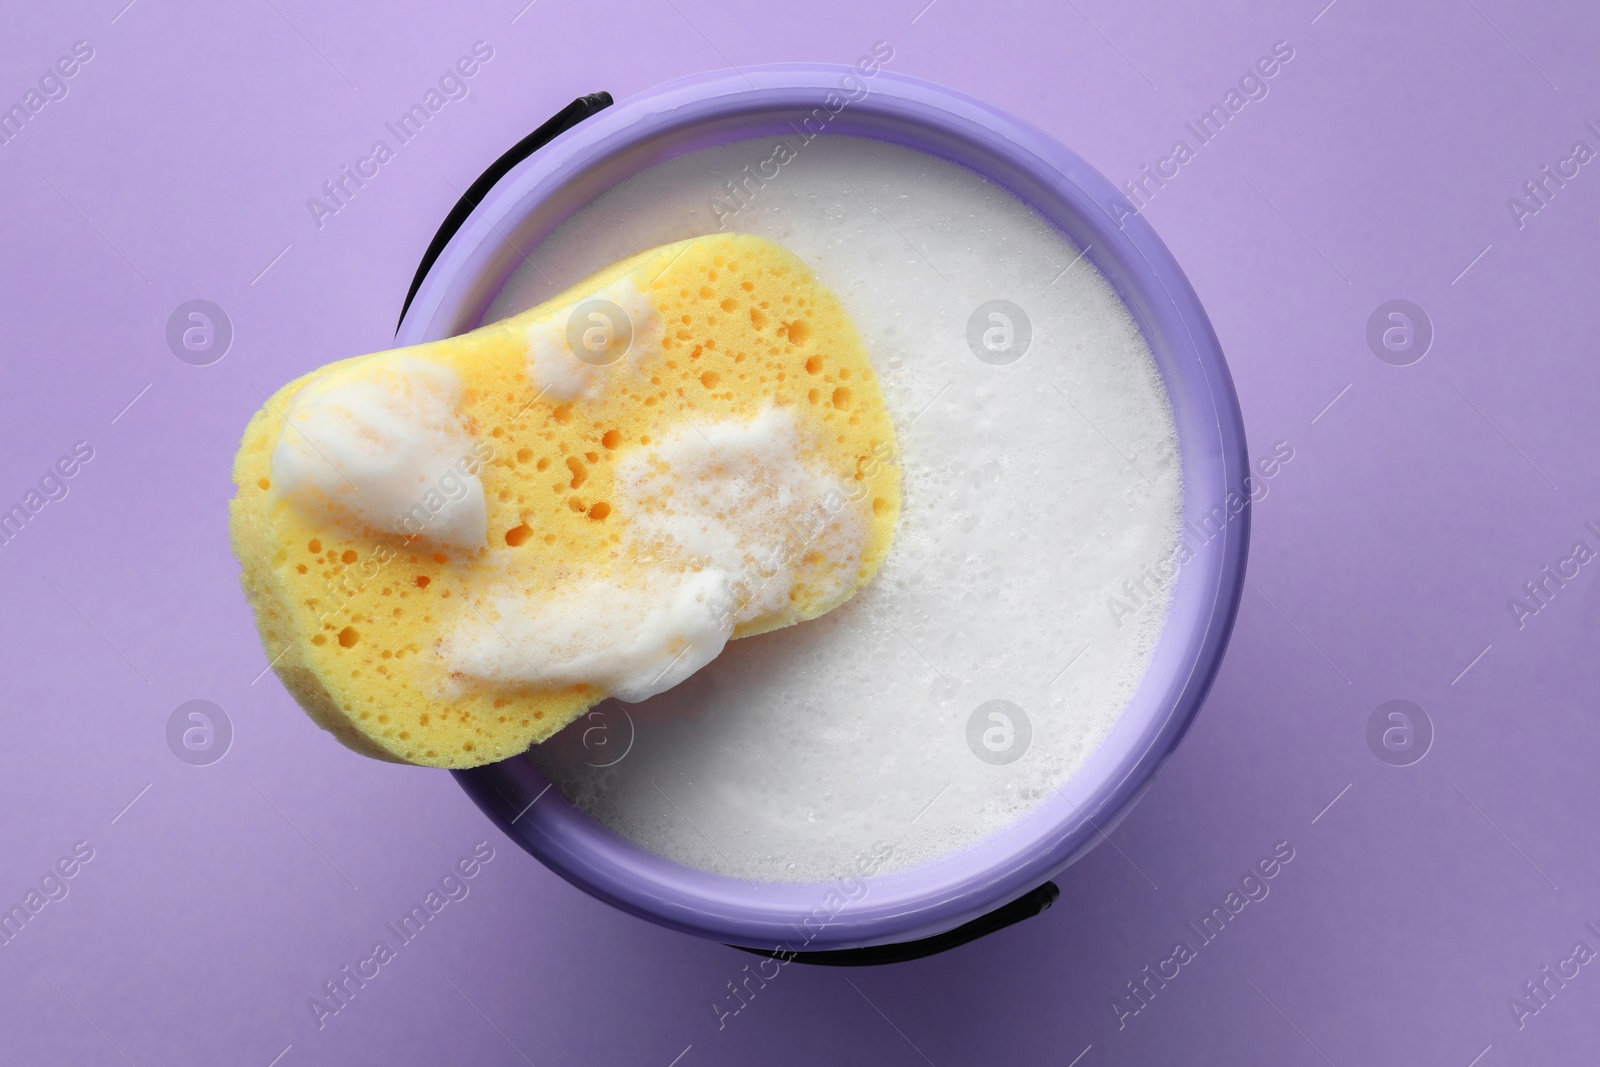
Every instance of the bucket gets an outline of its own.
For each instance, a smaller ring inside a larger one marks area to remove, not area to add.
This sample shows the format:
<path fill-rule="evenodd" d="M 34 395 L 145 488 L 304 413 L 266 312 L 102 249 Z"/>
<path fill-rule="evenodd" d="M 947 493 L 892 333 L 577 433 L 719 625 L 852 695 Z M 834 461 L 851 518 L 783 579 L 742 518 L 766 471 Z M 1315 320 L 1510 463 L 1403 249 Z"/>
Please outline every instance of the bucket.
<path fill-rule="evenodd" d="M 1011 826 L 961 850 L 912 867 L 867 876 L 857 885 L 754 882 L 688 867 L 643 849 L 585 814 L 554 789 L 526 757 L 455 773 L 462 787 L 504 832 L 566 880 L 622 910 L 671 928 L 739 947 L 815 962 L 881 962 L 926 954 L 1033 915 L 1056 898 L 1052 878 L 1092 848 L 1125 816 L 1185 734 L 1217 672 L 1242 594 L 1249 525 L 1249 470 L 1240 411 L 1221 349 L 1196 295 L 1166 247 L 1109 182 L 1074 153 L 1023 121 L 947 88 L 880 70 L 868 80 L 852 67 L 811 64 L 760 67 L 681 78 L 612 106 L 606 93 L 580 99 L 501 158 L 463 197 L 422 260 L 396 338 L 404 346 L 448 337 L 478 326 L 528 249 L 593 197 L 646 168 L 684 153 L 748 138 L 787 135 L 822 108 L 829 133 L 883 140 L 952 161 L 1007 189 L 1071 238 L 1120 295 L 1147 341 L 1171 403 L 1182 473 L 1182 519 L 1196 528 L 1218 528 L 1173 579 L 1167 619 L 1143 679 L 1102 744 L 1065 783 Z"/>

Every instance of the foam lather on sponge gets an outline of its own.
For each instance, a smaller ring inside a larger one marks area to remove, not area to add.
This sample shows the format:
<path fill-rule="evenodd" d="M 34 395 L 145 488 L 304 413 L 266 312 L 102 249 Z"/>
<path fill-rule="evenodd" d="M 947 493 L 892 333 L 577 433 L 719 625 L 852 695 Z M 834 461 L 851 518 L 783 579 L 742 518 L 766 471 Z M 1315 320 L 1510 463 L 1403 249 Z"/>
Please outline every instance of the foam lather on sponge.
<path fill-rule="evenodd" d="M 613 265 L 534 309 L 454 338 L 337 362 L 284 385 L 250 421 L 235 463 L 231 534 L 268 660 L 303 709 L 347 746 L 376 758 L 441 767 L 472 767 L 517 754 L 554 733 L 607 695 L 636 702 L 675 685 L 714 658 L 728 641 L 814 618 L 845 601 L 875 573 L 891 542 L 901 500 L 893 429 L 865 347 L 837 299 L 796 256 L 771 241 L 747 235 L 712 235 L 658 248 Z"/>

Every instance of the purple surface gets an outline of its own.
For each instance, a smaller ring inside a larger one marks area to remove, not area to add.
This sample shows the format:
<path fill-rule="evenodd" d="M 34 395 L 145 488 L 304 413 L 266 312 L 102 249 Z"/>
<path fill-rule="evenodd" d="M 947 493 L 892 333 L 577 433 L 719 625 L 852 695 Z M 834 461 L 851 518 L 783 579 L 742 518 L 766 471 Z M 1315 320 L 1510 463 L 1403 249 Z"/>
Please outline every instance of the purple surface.
<path fill-rule="evenodd" d="M 3 1057 L 19 1063 L 674 1063 L 1007 1063 L 1496 1064 L 1585 1062 L 1600 1035 L 1595 967 L 1548 978 L 1600 924 L 1600 858 L 1593 846 L 1600 580 L 1584 565 L 1520 625 L 1506 602 L 1600 527 L 1592 315 L 1600 192 L 1587 164 L 1519 227 L 1506 201 L 1600 127 L 1593 12 L 1473 2 L 1177 5 L 770 4 L 757 13 L 707 4 L 394 5 L 374 14 L 283 0 L 237 7 L 121 1 L 19 9 L 0 40 L 0 98 L 17 101 L 79 39 L 95 54 L 0 152 L 4 389 L 0 396 L 0 496 L 9 508 L 79 440 L 95 455 L 1 552 L 9 738 L 0 757 L 0 900 L 18 903 L 81 840 L 94 853 L 0 952 Z M 1054 910 L 933 961 L 848 973 L 786 967 L 734 1015 L 728 987 L 751 957 L 631 918 L 575 890 L 503 840 L 446 775 L 358 760 L 319 734 L 267 675 L 223 536 L 229 458 L 245 418 L 290 374 L 385 343 L 417 258 L 458 193 L 499 152 L 577 94 L 604 87 L 621 97 L 698 69 L 800 59 L 851 62 L 882 38 L 896 49 L 891 69 L 950 84 L 1044 128 L 1117 182 L 1136 178 L 1280 39 L 1295 55 L 1152 199 L 1146 212 L 1197 288 L 1228 354 L 1255 451 L 1282 439 L 1296 452 L 1254 514 L 1250 585 L 1218 684 L 1183 747 L 1112 840 L 1066 872 Z M 479 39 L 495 58 L 319 230 L 305 204 Z M 308 1003 L 483 839 L 495 857 L 319 1031 Z M 1284 840 L 1295 858 L 1120 1029 L 1113 1004 L 1246 874 Z M 203 368 L 178 361 L 164 338 L 173 308 L 198 297 L 225 307 L 237 334 L 225 359 Z M 220 704 L 235 728 L 231 752 L 211 767 L 188 766 L 167 747 L 168 717 L 193 698 Z M 1405 768 L 1380 761 L 1366 740 L 1373 710 L 1402 697 L 1427 709 L 1436 733 L 1426 758 Z M 1426 308 L 1437 334 L 1421 362 L 1394 367 L 1368 350 L 1367 318 L 1393 298 Z"/>
<path fill-rule="evenodd" d="M 1249 519 L 1246 445 L 1237 400 L 1214 333 L 1191 287 L 1144 218 L 1128 214 L 1120 195 L 1079 157 L 1008 115 L 931 83 L 876 69 L 869 84 L 852 65 L 762 65 L 674 80 L 596 115 L 512 169 L 486 194 L 431 267 L 397 333 L 404 345 L 439 339 L 475 327 L 527 249 L 581 205 L 649 165 L 715 143 L 793 135 L 793 126 L 829 107 L 828 134 L 870 137 L 941 155 L 1013 190 L 1073 238 L 1127 301 L 1148 339 L 1172 402 L 1184 479 L 1183 520 L 1194 531 L 1234 509 L 1174 577 L 1165 630 L 1138 689 L 1107 737 L 1069 782 L 1006 830 L 943 859 L 868 879 L 846 906 L 816 910 L 828 899 L 843 901 L 834 883 L 760 883 L 692 869 L 655 855 L 604 828 L 556 793 L 537 806 L 549 783 L 520 756 L 458 775 L 464 787 L 501 828 L 570 881 L 639 916 L 728 944 L 816 951 L 904 942 L 948 932 L 1030 892 L 1104 839 L 1103 827 L 1120 821 L 1186 732 L 1217 671 L 1243 592 Z M 847 103 L 838 93 L 840 85 L 856 85 L 861 98 Z"/>

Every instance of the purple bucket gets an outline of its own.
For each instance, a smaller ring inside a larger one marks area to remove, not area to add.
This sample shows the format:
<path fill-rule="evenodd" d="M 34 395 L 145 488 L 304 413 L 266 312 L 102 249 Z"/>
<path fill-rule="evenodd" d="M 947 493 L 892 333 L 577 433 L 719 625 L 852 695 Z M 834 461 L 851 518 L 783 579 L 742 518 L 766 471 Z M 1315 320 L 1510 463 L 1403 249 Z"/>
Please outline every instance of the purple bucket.
<path fill-rule="evenodd" d="M 1107 180 L 1076 155 L 1027 124 L 959 93 L 882 71 L 866 82 L 869 92 L 831 115 L 827 132 L 879 139 L 926 152 L 969 168 L 1015 194 L 1072 238 L 1121 295 L 1150 345 L 1173 407 L 1184 481 L 1183 518 L 1197 525 L 1221 509 L 1233 518 L 1178 572 L 1166 624 L 1144 679 L 1104 742 L 1065 785 L 1012 826 L 961 851 L 906 869 L 872 876 L 840 907 L 840 888 L 829 884 L 755 883 L 687 867 L 640 848 L 576 809 L 522 757 L 456 774 L 466 790 L 504 832 L 568 881 L 625 911 L 687 933 L 752 948 L 818 951 L 889 945 L 946 934 L 1036 890 L 1095 845 L 1130 809 L 1185 733 L 1212 683 L 1230 634 L 1243 586 L 1249 523 L 1245 436 L 1235 393 L 1220 347 L 1198 298 L 1164 244 Z M 785 133 L 816 108 L 838 109 L 849 67 L 808 64 L 763 67 L 683 78 L 597 112 L 515 165 L 488 189 L 424 272 L 397 333 L 398 344 L 424 343 L 475 328 L 521 259 L 509 242 L 528 248 L 599 193 L 646 168 L 682 153 L 747 138 Z"/>

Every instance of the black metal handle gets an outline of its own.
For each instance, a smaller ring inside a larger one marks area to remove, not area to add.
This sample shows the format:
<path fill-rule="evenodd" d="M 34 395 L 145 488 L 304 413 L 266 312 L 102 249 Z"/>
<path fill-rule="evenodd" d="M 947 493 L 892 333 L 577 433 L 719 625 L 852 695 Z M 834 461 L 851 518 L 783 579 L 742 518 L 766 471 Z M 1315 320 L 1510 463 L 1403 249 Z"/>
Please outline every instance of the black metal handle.
<path fill-rule="evenodd" d="M 911 961 L 934 955 L 960 946 L 1043 912 L 1053 904 L 1060 894 L 1058 886 L 1051 880 L 1021 897 L 985 915 L 944 933 L 913 941 L 854 949 L 792 952 L 732 946 L 746 952 L 777 959 L 824 966 L 870 966 Z"/>
<path fill-rule="evenodd" d="M 495 184 L 517 164 L 560 134 L 613 103 L 611 94 L 601 91 L 578 98 L 504 153 L 476 179 L 451 210 L 428 246 L 406 296 L 397 325 L 397 331 L 414 297 L 428 272 L 449 241 Z"/>

